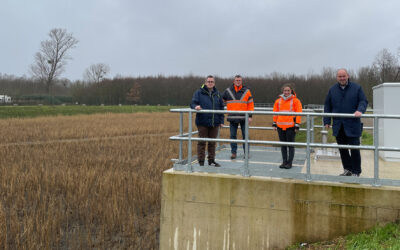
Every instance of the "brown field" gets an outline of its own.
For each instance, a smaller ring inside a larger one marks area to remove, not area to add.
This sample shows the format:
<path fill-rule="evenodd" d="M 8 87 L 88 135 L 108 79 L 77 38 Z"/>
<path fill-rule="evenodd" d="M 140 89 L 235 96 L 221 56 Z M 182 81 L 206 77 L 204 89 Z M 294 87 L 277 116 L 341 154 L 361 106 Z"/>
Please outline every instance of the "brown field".
<path fill-rule="evenodd" d="M 179 133 L 179 115 L 170 113 L 136 113 L 134 114 L 108 114 L 0 120 L 0 249 L 85 249 L 89 248 L 112 249 L 158 249 L 161 177 L 164 170 L 172 167 L 171 158 L 178 158 L 178 142 L 169 141 L 168 137 Z M 275 133 L 263 131 L 251 132 L 252 139 L 276 139 Z M 271 126 L 270 117 L 255 117 L 253 126 Z M 221 137 L 228 138 L 228 129 L 224 129 Z M 187 126 L 187 115 L 183 123 Z M 193 144 L 193 154 L 197 153 Z"/>

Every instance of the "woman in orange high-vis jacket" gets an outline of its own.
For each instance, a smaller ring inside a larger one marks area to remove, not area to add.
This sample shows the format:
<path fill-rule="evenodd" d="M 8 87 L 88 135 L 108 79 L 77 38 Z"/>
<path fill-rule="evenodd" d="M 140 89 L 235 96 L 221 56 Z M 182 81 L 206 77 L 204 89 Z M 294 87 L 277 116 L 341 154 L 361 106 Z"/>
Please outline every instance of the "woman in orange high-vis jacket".
<path fill-rule="evenodd" d="M 301 122 L 301 116 L 274 115 L 273 118 L 273 127 L 277 130 L 280 141 L 285 142 L 294 142 L 296 133 L 299 129 L 299 125 Z M 276 112 L 302 112 L 302 104 L 296 96 L 294 91 L 293 84 L 288 83 L 283 85 L 282 89 L 282 93 L 276 101 L 275 100 L 273 111 Z M 278 167 L 282 168 L 289 169 L 292 167 L 293 158 L 295 153 L 294 146 L 281 146 L 282 160 L 282 164 Z"/>

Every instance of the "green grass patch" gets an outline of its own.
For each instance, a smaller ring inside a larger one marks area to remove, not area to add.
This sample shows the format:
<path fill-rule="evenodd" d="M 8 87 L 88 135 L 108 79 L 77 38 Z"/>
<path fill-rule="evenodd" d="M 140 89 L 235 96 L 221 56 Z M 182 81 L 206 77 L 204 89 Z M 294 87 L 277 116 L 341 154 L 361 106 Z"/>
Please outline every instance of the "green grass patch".
<path fill-rule="evenodd" d="M 395 223 L 390 223 L 384 226 L 377 226 L 371 229 L 361 233 L 355 234 L 351 234 L 344 237 L 339 237 L 330 241 L 320 242 L 309 244 L 295 244 L 287 248 L 292 250 L 295 249 L 400 249 L 400 222 Z"/>
<path fill-rule="evenodd" d="M 13 118 L 37 117 L 42 116 L 72 115 L 87 114 L 110 113 L 123 113 L 146 112 L 166 112 L 173 108 L 178 108 L 175 106 L 134 106 L 130 105 L 114 106 L 87 106 L 77 105 L 55 106 L 41 106 L 0 106 L 0 119 Z"/>
<path fill-rule="evenodd" d="M 381 227 L 376 227 L 363 233 L 357 234 L 348 235 L 346 238 L 346 243 L 347 249 L 400 249 L 400 223 L 391 223 Z"/>
<path fill-rule="evenodd" d="M 369 132 L 367 132 L 363 131 L 362 135 L 361 139 L 362 137 L 362 141 L 361 144 L 364 145 L 373 145 L 373 135 Z"/>

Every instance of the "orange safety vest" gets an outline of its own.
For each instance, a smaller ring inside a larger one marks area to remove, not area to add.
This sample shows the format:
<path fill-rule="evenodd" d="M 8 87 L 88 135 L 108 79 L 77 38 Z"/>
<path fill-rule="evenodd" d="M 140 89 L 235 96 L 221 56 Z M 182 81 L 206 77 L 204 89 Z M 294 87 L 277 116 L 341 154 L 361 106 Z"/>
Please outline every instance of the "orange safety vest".
<path fill-rule="evenodd" d="M 254 109 L 254 103 L 249 89 L 245 87 L 242 90 L 242 86 L 238 88 L 238 87 L 234 86 L 234 91 L 232 87 L 227 88 L 226 91 L 228 93 L 228 97 L 229 98 L 225 99 L 227 106 L 227 110 L 232 111 L 253 111 Z M 241 114 L 229 114 L 228 116 L 228 120 L 239 119 L 244 119 L 245 116 Z M 238 96 L 236 92 L 243 91 L 242 96 Z"/>
<path fill-rule="evenodd" d="M 275 101 L 275 103 L 273 109 L 274 112 L 302 112 L 302 105 L 299 99 L 297 99 L 296 95 L 293 95 L 289 97 L 289 98 L 285 100 L 282 95 Z M 301 123 L 301 116 L 274 115 L 273 118 L 274 123 L 276 123 L 277 127 L 278 127 L 284 130 L 295 126 L 295 123 Z"/>

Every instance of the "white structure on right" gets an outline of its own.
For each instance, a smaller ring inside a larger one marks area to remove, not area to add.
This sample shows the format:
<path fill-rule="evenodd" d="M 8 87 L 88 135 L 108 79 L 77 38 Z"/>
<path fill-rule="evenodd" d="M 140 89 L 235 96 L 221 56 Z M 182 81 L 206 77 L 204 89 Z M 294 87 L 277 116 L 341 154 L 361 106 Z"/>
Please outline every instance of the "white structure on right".
<path fill-rule="evenodd" d="M 373 106 L 374 114 L 400 115 L 399 103 L 400 89 L 400 83 L 384 83 L 373 87 Z M 379 129 L 379 146 L 392 147 L 400 147 L 400 119 L 387 119 L 379 118 L 379 128 L 373 128 L 375 129 Z M 382 159 L 386 161 L 400 161 L 400 152 L 384 151 L 380 151 L 379 154 Z"/>

